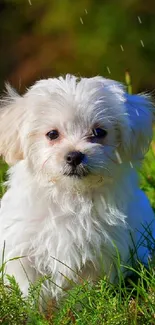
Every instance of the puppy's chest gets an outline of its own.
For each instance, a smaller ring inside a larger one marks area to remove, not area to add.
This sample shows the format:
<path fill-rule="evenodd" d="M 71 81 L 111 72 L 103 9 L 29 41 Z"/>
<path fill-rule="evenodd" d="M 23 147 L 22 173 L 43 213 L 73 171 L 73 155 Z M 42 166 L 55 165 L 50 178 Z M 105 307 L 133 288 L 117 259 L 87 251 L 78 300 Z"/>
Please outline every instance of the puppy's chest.
<path fill-rule="evenodd" d="M 56 263 L 56 259 L 60 260 L 58 268 L 62 268 L 61 261 L 71 267 L 80 268 L 88 260 L 93 260 L 94 251 L 96 248 L 99 253 L 103 239 L 103 235 L 101 222 L 94 205 L 90 199 L 85 202 L 77 202 L 65 211 L 56 209 L 50 210 L 50 213 L 42 223 L 39 230 L 35 235 L 31 241 L 31 245 L 29 249 L 29 255 L 32 263 L 44 272 L 50 269 L 54 269 L 58 263 Z"/>

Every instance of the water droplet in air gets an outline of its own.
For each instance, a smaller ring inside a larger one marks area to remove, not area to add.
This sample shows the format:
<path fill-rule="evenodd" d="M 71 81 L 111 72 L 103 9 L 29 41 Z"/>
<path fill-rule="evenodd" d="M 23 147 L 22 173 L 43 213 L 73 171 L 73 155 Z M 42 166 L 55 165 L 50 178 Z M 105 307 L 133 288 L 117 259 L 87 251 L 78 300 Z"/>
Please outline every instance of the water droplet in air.
<path fill-rule="evenodd" d="M 108 66 L 107 65 L 107 70 L 110 75 L 111 73 L 111 72 Z"/>
<path fill-rule="evenodd" d="M 119 163 L 121 164 L 122 162 L 122 160 L 118 152 L 119 151 L 115 151 L 116 156 Z"/>
<path fill-rule="evenodd" d="M 139 23 L 142 24 L 142 21 L 140 17 L 141 16 L 137 16 Z"/>
<path fill-rule="evenodd" d="M 143 40 L 140 40 L 140 42 L 142 46 L 143 47 L 144 47 L 144 43 Z"/>

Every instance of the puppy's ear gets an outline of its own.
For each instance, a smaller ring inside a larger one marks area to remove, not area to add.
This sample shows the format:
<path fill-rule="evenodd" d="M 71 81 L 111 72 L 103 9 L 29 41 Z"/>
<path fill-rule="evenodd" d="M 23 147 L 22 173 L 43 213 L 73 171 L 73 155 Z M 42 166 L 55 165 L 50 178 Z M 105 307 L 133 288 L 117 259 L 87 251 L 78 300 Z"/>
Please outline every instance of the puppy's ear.
<path fill-rule="evenodd" d="M 7 84 L 6 86 L 7 92 L 6 96 L 0 100 L 0 156 L 2 156 L 9 165 L 13 165 L 15 163 L 19 160 L 23 159 L 23 155 L 21 147 L 19 132 L 23 118 L 23 113 L 24 111 L 21 106 L 21 101 L 22 97 L 21 97 Z"/>
<path fill-rule="evenodd" d="M 129 125 L 129 144 L 130 148 L 128 148 L 130 152 L 129 154 L 132 160 L 133 159 L 134 160 L 143 158 L 149 147 L 149 145 L 152 139 L 153 123 L 154 115 L 154 107 L 150 97 L 146 95 L 133 95 L 125 94 L 125 104 L 126 112 L 128 117 Z"/>

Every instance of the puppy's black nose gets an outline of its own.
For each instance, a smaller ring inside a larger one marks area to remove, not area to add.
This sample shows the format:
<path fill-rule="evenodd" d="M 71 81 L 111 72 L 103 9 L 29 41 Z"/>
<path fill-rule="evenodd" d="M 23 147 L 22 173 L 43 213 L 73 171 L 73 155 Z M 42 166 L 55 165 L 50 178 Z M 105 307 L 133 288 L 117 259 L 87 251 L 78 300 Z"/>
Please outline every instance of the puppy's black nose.
<path fill-rule="evenodd" d="M 84 158 L 85 155 L 79 151 L 72 151 L 74 152 L 69 152 L 66 157 L 66 160 L 68 164 L 75 167 L 81 163 Z"/>

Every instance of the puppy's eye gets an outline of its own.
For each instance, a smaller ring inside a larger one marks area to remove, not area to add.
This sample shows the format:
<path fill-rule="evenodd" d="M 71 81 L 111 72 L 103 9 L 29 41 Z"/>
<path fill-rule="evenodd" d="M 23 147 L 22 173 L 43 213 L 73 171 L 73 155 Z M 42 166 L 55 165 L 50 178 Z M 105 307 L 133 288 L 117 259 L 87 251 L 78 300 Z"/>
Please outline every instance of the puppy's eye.
<path fill-rule="evenodd" d="M 56 130 L 53 130 L 49 131 L 46 135 L 50 140 L 54 140 L 58 138 L 59 136 L 59 132 Z"/>
<path fill-rule="evenodd" d="M 108 132 L 104 129 L 98 128 L 94 129 L 93 130 L 93 135 L 97 138 L 102 138 L 106 137 L 107 133 Z"/>

